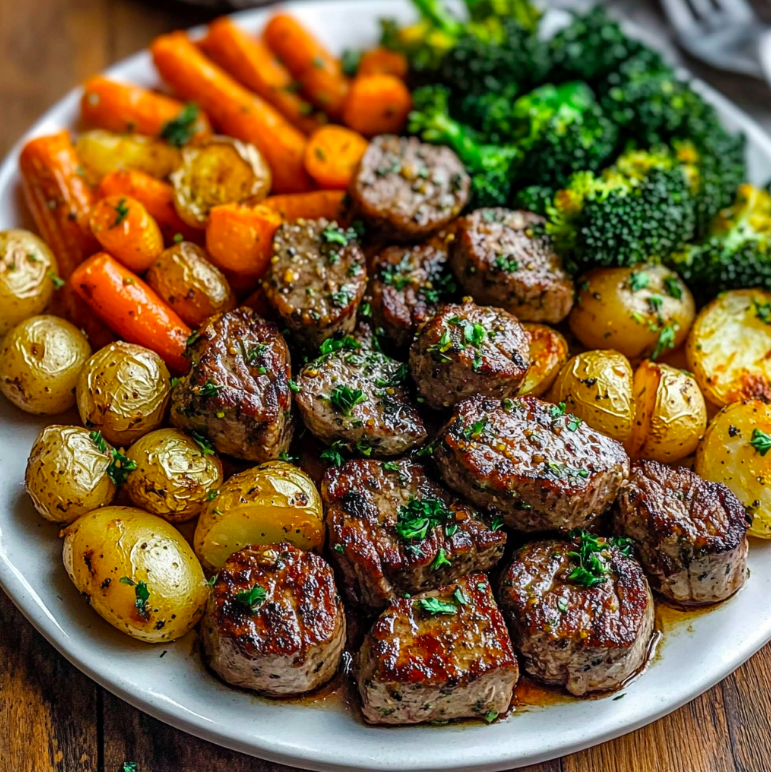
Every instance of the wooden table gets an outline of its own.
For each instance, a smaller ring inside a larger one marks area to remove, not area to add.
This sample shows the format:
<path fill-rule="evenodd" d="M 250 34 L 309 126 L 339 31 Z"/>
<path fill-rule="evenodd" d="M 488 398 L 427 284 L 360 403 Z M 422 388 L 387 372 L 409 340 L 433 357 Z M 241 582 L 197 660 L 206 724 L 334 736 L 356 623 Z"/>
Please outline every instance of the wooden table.
<path fill-rule="evenodd" d="M 136 761 L 140 772 L 278 772 L 289 769 L 225 750 L 166 726 L 136 710 L 93 683 L 54 651 L 0 592 L 0 771 L 5 772 L 120 772 L 124 761 Z M 41 112 L 73 86 L 113 62 L 145 46 L 157 34 L 176 27 L 186 27 L 212 17 L 212 12 L 154 0 L 145 4 L 134 0 L 0 0 L 0 157 Z M 532 772 L 769 772 L 771 768 L 771 647 L 767 647 L 720 684 L 685 707 L 654 724 L 609 743 L 553 762 L 527 768 Z M 771 127 L 771 95 L 763 85 L 710 72 L 703 74 Z M 664 29 L 648 2 L 626 0 L 627 10 L 647 24 Z"/>

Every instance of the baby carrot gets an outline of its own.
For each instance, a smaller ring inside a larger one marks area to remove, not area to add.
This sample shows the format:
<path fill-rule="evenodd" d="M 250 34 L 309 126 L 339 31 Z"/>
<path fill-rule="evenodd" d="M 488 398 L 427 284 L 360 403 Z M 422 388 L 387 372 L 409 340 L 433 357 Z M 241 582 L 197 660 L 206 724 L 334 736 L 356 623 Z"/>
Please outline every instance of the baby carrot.
<path fill-rule="evenodd" d="M 360 75 L 353 81 L 343 114 L 343 123 L 366 137 L 371 137 L 381 134 L 397 134 L 402 132 L 412 105 L 411 95 L 406 85 L 398 78 L 392 75 Z"/>
<path fill-rule="evenodd" d="M 312 105 L 300 96 L 290 73 L 277 59 L 265 43 L 248 35 L 224 16 L 208 26 L 208 35 L 197 43 L 205 54 L 242 84 L 270 103 L 294 125 L 306 134 L 310 134 L 325 122 L 326 116 L 315 111 Z"/>
<path fill-rule="evenodd" d="M 400 53 L 383 47 L 379 47 L 364 53 L 360 60 L 356 76 L 384 74 L 390 74 L 404 80 L 408 73 L 408 63 L 406 57 Z"/>
<path fill-rule="evenodd" d="M 346 190 L 348 187 L 361 158 L 367 149 L 368 143 L 360 134 L 340 126 L 330 125 L 321 128 L 310 137 L 305 153 L 305 170 L 321 188 Z"/>
<path fill-rule="evenodd" d="M 183 372 L 189 369 L 189 362 L 184 356 L 187 341 L 191 331 L 148 285 L 107 253 L 101 251 L 84 262 L 76 269 L 71 278 L 72 287 L 100 318 L 126 341 L 138 344 L 155 351 L 174 371 Z"/>
<path fill-rule="evenodd" d="M 302 218 L 309 219 L 324 219 L 342 221 L 346 219 L 345 192 L 341 190 L 320 190 L 307 193 L 272 196 L 262 200 L 261 205 L 275 212 L 284 220 L 290 221 Z"/>
<path fill-rule="evenodd" d="M 93 208 L 90 220 L 91 230 L 104 249 L 131 270 L 139 274 L 144 273 L 160 255 L 165 247 L 160 229 L 145 207 L 138 200 L 125 196 L 111 196 L 99 200 Z"/>
<path fill-rule="evenodd" d="M 151 48 L 155 63 L 163 79 L 184 97 L 198 103 L 225 134 L 255 144 L 271 166 L 275 191 L 282 193 L 302 192 L 311 188 L 311 183 L 304 169 L 303 159 L 306 137 L 279 113 L 276 109 L 238 83 L 210 60 L 181 31 L 159 37 L 152 43 Z"/>
<path fill-rule="evenodd" d="M 137 133 L 152 136 L 162 136 L 178 146 L 186 143 L 182 140 L 205 137 L 211 135 L 211 127 L 207 117 L 194 105 L 185 105 L 179 101 L 138 86 L 121 83 L 99 76 L 89 79 L 84 85 L 84 91 L 81 103 L 81 111 L 84 121 L 90 126 L 115 132 Z"/>

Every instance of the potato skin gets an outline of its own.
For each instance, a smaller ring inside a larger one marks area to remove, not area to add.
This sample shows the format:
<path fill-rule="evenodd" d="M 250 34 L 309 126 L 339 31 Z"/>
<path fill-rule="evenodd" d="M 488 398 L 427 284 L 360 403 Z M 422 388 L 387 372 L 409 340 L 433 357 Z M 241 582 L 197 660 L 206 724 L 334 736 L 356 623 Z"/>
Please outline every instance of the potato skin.
<path fill-rule="evenodd" d="M 181 242 L 165 250 L 146 272 L 145 280 L 171 307 L 189 327 L 197 327 L 211 315 L 232 310 L 236 305 L 236 298 L 227 280 L 220 270 L 209 261 L 205 251 L 191 242 Z"/>
<path fill-rule="evenodd" d="M 90 604 L 98 614 L 115 627 L 133 637 L 149 643 L 169 642 L 187 633 L 202 616 L 208 597 L 208 586 L 202 569 L 193 551 L 178 531 L 164 520 L 135 508 L 110 506 L 86 514 L 64 530 L 63 560 L 66 571 L 77 589 L 88 597 Z M 138 583 L 143 581 L 149 594 L 144 609 L 137 607 L 142 587 Z"/>
<path fill-rule="evenodd" d="M 163 423 L 170 394 L 170 374 L 163 360 L 154 352 L 139 345 L 123 342 L 115 342 L 103 348 L 91 357 L 82 369 L 77 382 L 77 404 L 82 421 L 87 428 L 101 431 L 106 440 L 117 446 L 127 446 L 145 434 L 159 427 Z"/>
<path fill-rule="evenodd" d="M 549 390 L 568 357 L 568 345 L 564 337 L 556 330 L 546 325 L 537 323 L 522 323 L 524 328 L 529 332 L 531 338 L 530 347 L 530 368 L 519 390 L 519 394 L 531 394 L 535 396 L 541 396 Z"/>
<path fill-rule="evenodd" d="M 720 407 L 739 400 L 756 397 L 771 399 L 771 358 L 767 355 L 771 348 L 771 324 L 763 321 L 757 309 L 771 302 L 771 292 L 758 289 L 743 289 L 722 293 L 701 310 L 688 336 L 686 352 L 689 366 L 705 396 L 709 401 Z"/>
<path fill-rule="evenodd" d="M 130 447 L 125 455 L 136 464 L 136 468 L 128 474 L 125 487 L 133 503 L 138 507 L 174 523 L 184 522 L 199 514 L 209 495 L 217 493 L 223 479 L 222 464 L 214 454 L 205 454 L 195 441 L 186 434 L 176 429 L 159 429 L 143 436 Z"/>
<path fill-rule="evenodd" d="M 90 436 L 89 431 L 81 427 L 53 425 L 43 429 L 34 442 L 27 463 L 25 475 L 25 488 L 37 511 L 47 520 L 62 524 L 69 524 L 82 515 L 111 503 L 116 493 L 116 486 L 107 474 L 112 458 L 109 445 L 106 452 L 100 451 Z"/>
<path fill-rule="evenodd" d="M 195 531 L 194 548 L 205 569 L 212 572 L 222 567 L 231 554 L 251 544 L 268 544 L 286 540 L 302 550 L 320 550 L 324 542 L 325 533 L 321 498 L 312 480 L 301 470 L 283 461 L 270 461 L 232 476 L 224 483 L 218 496 L 204 506 Z"/>
<path fill-rule="evenodd" d="M 0 349 L 0 390 L 9 401 L 26 412 L 38 415 L 55 415 L 72 407 L 75 403 L 75 387 L 84 364 L 91 354 L 91 348 L 84 334 L 68 321 L 52 315 L 38 315 L 21 322 L 6 335 Z"/>
<path fill-rule="evenodd" d="M 688 373 L 670 366 L 645 360 L 636 370 L 633 383 L 635 402 L 635 420 L 633 433 L 626 448 L 631 456 L 669 463 L 683 459 L 695 451 L 707 425 L 707 412 L 704 398 L 693 376 Z"/>
<path fill-rule="evenodd" d="M 656 348 L 662 330 L 668 326 L 674 327 L 674 344 L 667 348 L 675 348 L 684 342 L 695 316 L 695 305 L 691 292 L 674 272 L 662 266 L 650 264 L 640 266 L 616 268 L 600 268 L 590 271 L 578 282 L 576 302 L 569 317 L 571 331 L 587 349 L 614 349 L 633 361 L 650 357 Z"/>
<path fill-rule="evenodd" d="M 567 412 L 573 414 L 584 421 L 591 427 L 625 444 L 632 433 L 635 410 L 633 391 L 633 372 L 628 359 L 618 352 L 597 350 L 581 353 L 571 359 L 561 369 L 547 397 L 548 401 L 558 403 L 565 402 Z"/>
<path fill-rule="evenodd" d="M 51 276 L 58 277 L 58 264 L 52 251 L 40 238 L 28 231 L 20 229 L 0 231 L 0 339 L 13 327 L 31 316 L 41 314 L 46 308 L 54 292 L 54 283 Z"/>

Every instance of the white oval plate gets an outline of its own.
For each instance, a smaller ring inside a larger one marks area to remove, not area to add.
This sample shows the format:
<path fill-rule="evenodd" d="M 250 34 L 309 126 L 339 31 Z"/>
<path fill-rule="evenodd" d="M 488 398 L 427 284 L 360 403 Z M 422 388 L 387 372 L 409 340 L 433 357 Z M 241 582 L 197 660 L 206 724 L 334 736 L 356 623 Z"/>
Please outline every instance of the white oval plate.
<path fill-rule="evenodd" d="M 572 701 L 525 711 L 490 726 L 479 724 L 391 729 L 364 726 L 339 705 L 323 708 L 268 701 L 228 688 L 209 674 L 192 653 L 194 633 L 164 649 L 135 642 L 103 622 L 78 595 L 62 568 L 57 528 L 42 521 L 24 494 L 22 481 L 27 454 L 43 422 L 18 411 L 0 398 L 0 585 L 37 629 L 67 658 L 98 683 L 136 707 L 180 729 L 232 749 L 274 761 L 317 770 L 499 770 L 536 763 L 586 748 L 638 728 L 677 708 L 717 683 L 771 639 L 771 542 L 752 541 L 750 560 L 751 576 L 746 588 L 726 604 L 666 637 L 659 657 L 644 675 L 627 687 L 625 700 Z M 376 40 L 380 17 L 394 16 L 408 22 L 413 16 L 408 0 L 325 0 L 311 3 L 289 3 L 289 7 L 334 50 L 364 46 Z M 763 184 L 771 175 L 771 141 L 760 128 L 728 101 L 701 85 L 731 127 L 744 129 L 749 139 L 749 162 L 752 181 Z M 20 195 L 17 167 L 20 142 L 0 167 L 0 228 L 31 225 Z M 74 91 L 47 112 L 24 139 L 77 125 L 79 91 Z M 113 76 L 148 86 L 159 85 L 148 52 L 142 52 L 107 70 Z M 256 32 L 263 25 L 268 12 L 256 10 L 237 14 L 238 23 Z M 47 423 L 78 423 L 74 414 Z"/>

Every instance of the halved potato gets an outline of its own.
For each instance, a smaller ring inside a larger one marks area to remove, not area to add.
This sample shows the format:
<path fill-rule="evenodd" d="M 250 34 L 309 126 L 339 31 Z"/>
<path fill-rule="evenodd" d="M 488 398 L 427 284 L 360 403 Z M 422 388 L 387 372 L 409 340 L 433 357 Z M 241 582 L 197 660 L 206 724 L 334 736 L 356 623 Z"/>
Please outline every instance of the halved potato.
<path fill-rule="evenodd" d="M 528 331 L 531 337 L 530 348 L 531 363 L 526 377 L 518 393 L 540 396 L 549 390 L 568 357 L 568 345 L 564 337 L 558 332 L 547 325 L 535 323 L 523 323 L 523 327 Z"/>
<path fill-rule="evenodd" d="M 633 456 L 669 463 L 682 459 L 695 451 L 707 425 L 707 412 L 704 398 L 693 376 L 686 372 L 667 365 L 646 360 L 639 367 L 634 375 L 635 419 L 633 432 L 627 447 L 628 452 Z"/>
<path fill-rule="evenodd" d="M 771 406 L 759 398 L 729 404 L 711 421 L 697 451 L 694 470 L 705 479 L 725 484 L 737 497 L 752 518 L 752 523 L 749 533 L 760 538 L 771 539 L 771 433 Z"/>
<path fill-rule="evenodd" d="M 303 550 L 319 550 L 323 546 L 325 534 L 321 499 L 313 482 L 305 473 L 292 465 L 281 461 L 271 461 L 235 475 L 226 481 L 215 498 L 207 504 L 201 514 L 195 531 L 194 548 L 206 571 L 215 571 L 220 569 L 230 555 L 251 544 L 268 544 L 286 541 Z"/>
<path fill-rule="evenodd" d="M 758 289 L 741 289 L 722 293 L 702 310 L 694 323 L 687 341 L 687 354 L 689 366 L 706 398 L 717 405 L 722 406 L 745 398 L 760 397 L 771 398 L 771 292 Z"/>

